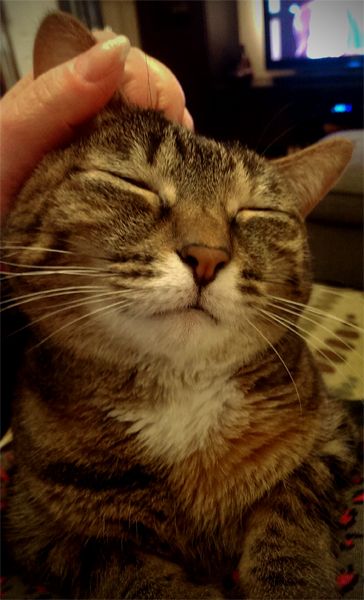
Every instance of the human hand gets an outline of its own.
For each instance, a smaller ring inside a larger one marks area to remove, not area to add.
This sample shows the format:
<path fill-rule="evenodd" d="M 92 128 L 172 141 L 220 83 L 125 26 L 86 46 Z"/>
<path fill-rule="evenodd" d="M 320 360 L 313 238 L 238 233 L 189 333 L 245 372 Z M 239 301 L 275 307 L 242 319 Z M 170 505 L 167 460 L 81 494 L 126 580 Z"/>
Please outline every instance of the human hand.
<path fill-rule="evenodd" d="M 170 120 L 180 123 L 189 129 L 193 130 L 193 120 L 185 104 L 185 97 L 182 87 L 170 69 L 165 65 L 136 47 L 131 47 L 125 63 L 125 68 L 120 87 L 124 99 L 143 108 L 152 108 L 161 112 Z M 116 34 L 110 30 L 93 31 L 94 37 L 100 42 L 116 39 Z"/>
<path fill-rule="evenodd" d="M 79 56 L 44 73 L 35 79 L 29 74 L 18 82 L 0 101 L 0 158 L 1 194 L 0 215 L 5 218 L 12 200 L 34 168 L 45 154 L 60 145 L 69 142 L 75 134 L 77 126 L 91 118 L 107 103 L 117 88 L 121 90 L 123 97 L 128 101 L 142 107 L 150 107 L 164 112 L 165 116 L 192 129 L 193 121 L 185 106 L 185 99 L 181 86 L 170 70 L 157 60 L 147 56 L 139 49 L 130 47 L 129 40 L 124 36 L 116 36 L 111 32 L 101 32 L 94 34 L 100 42 Z"/>

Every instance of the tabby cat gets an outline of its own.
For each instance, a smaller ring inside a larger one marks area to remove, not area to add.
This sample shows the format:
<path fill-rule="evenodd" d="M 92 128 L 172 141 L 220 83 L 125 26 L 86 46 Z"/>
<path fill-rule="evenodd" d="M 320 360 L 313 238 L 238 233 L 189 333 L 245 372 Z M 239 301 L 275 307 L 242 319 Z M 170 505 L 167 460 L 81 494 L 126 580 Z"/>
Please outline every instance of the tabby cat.
<path fill-rule="evenodd" d="M 201 137 L 165 120 L 159 113 L 128 107 L 117 95 L 68 147 L 49 153 L 26 183 L 8 219 L 3 241 L 4 262 L 8 264 L 12 301 L 29 319 L 27 348 L 20 369 L 13 418 L 13 430 L 17 464 L 8 516 L 8 534 L 15 557 L 26 571 L 66 598 L 306 598 L 336 598 L 332 526 L 331 504 L 336 486 L 332 465 L 350 469 L 353 459 L 348 418 L 340 406 L 330 403 L 306 343 L 291 332 L 310 293 L 311 277 L 304 218 L 337 180 L 351 156 L 352 145 L 343 139 L 324 142 L 282 159 L 269 161 L 238 145 L 228 146 Z M 92 35 L 69 16 L 54 14 L 45 19 L 37 35 L 34 72 L 39 73 L 95 44 Z"/>

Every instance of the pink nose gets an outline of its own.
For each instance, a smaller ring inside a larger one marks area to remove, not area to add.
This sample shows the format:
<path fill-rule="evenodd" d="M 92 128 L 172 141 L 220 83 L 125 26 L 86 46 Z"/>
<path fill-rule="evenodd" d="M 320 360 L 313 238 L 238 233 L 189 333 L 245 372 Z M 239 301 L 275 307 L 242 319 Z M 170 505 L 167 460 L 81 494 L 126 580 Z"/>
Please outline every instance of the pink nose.
<path fill-rule="evenodd" d="M 226 250 L 218 248 L 210 247 L 194 244 L 189 244 L 191 245 L 184 246 L 179 253 L 181 260 L 191 267 L 196 284 L 200 286 L 206 285 L 214 280 L 218 271 L 222 269 L 230 260 L 230 255 Z"/>

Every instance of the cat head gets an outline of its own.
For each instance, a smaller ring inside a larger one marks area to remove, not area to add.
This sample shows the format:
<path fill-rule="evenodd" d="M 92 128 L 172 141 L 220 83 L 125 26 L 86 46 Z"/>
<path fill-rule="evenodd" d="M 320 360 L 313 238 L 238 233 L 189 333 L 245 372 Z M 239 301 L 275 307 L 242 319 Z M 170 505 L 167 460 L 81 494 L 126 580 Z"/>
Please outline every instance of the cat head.
<path fill-rule="evenodd" d="M 166 120 L 158 112 L 128 106 L 117 94 L 108 105 L 67 148 L 59 149 L 46 156 L 22 190 L 9 217 L 4 239 L 4 260 L 9 266 L 14 299 L 29 317 L 37 339 L 45 343 L 63 343 L 85 353 L 121 356 L 127 347 L 131 352 L 191 359 L 233 347 L 243 363 L 287 334 L 287 316 L 276 307 L 293 309 L 288 321 L 294 322 L 302 304 L 308 300 L 311 278 L 304 218 L 333 185 L 350 159 L 352 149 L 349 141 L 336 139 L 310 147 L 294 155 L 270 162 L 238 144 L 226 145 L 204 138 Z M 67 15 L 55 14 L 45 18 L 36 38 L 34 71 L 37 75 L 89 48 L 96 40 L 76 21 Z"/>

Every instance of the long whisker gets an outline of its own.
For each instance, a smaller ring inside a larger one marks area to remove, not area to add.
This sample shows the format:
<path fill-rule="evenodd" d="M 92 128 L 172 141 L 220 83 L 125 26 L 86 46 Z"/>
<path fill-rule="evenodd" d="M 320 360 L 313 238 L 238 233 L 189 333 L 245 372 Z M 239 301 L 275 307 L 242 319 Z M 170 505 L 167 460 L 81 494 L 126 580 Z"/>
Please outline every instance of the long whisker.
<path fill-rule="evenodd" d="M 332 319 L 333 320 L 364 333 L 364 329 L 354 324 L 339 318 L 334 315 L 325 312 L 317 308 L 295 301 L 290 300 L 273 295 L 267 294 L 267 298 L 270 298 L 286 304 L 300 307 L 305 310 L 323 317 Z"/>
<path fill-rule="evenodd" d="M 29 298 L 35 296 L 41 296 L 42 294 L 46 294 L 56 292 L 61 292 L 71 290 L 94 289 L 94 288 L 99 289 L 104 289 L 104 286 L 97 286 L 95 285 L 91 286 L 81 285 L 76 286 L 68 286 L 57 288 L 49 288 L 33 292 L 26 293 L 19 296 L 10 297 L 2 301 L 1 304 L 7 304 L 21 300 L 25 298 Z"/>
<path fill-rule="evenodd" d="M 286 110 L 292 106 L 292 102 L 288 102 L 279 109 L 271 119 L 267 122 L 262 131 L 256 143 L 255 144 L 255 148 L 256 150 L 259 146 L 260 142 L 263 140 L 265 135 L 266 135 L 270 128 L 275 122 Z"/>
<path fill-rule="evenodd" d="M 2 305 L 6 303 L 8 305 L 1 308 L 0 312 L 3 312 L 7 310 L 13 309 L 24 304 L 50 298 L 59 296 L 98 292 L 100 290 L 105 289 L 104 286 L 70 286 L 66 288 L 58 288 L 32 293 L 2 301 L 0 304 Z"/>
<path fill-rule="evenodd" d="M 99 294 L 97 298 L 85 298 L 80 301 L 79 299 L 75 300 L 71 300 L 67 302 L 56 305 L 54 306 L 62 307 L 50 312 L 43 315 L 37 319 L 32 319 L 32 321 L 24 326 L 18 329 L 10 334 L 12 336 L 21 332 L 28 328 L 33 326 L 59 313 L 64 312 L 70 308 L 78 308 L 84 306 L 86 306 L 91 303 L 103 301 L 104 300 L 111 295 L 119 294 L 125 291 L 113 290 L 114 291 L 109 291 Z"/>
<path fill-rule="evenodd" d="M 308 341 L 307 337 L 298 332 L 302 331 L 302 332 L 307 335 L 307 333 L 305 329 L 292 322 L 287 319 L 273 315 L 270 311 L 266 311 L 262 309 L 259 309 L 259 313 L 260 312 L 267 315 L 271 320 L 275 321 L 279 324 L 284 328 L 289 330 L 302 339 L 307 343 L 311 344 L 315 351 L 320 354 L 323 358 L 329 362 L 332 366 L 335 369 L 344 376 L 343 372 L 334 361 L 321 350 L 318 348 L 323 345 L 327 347 L 327 344 L 312 334 L 310 334 L 310 338 Z M 344 362 L 348 364 L 348 366 L 352 368 L 352 365 L 346 361 L 343 357 L 334 351 L 330 349 L 331 352 L 338 358 L 340 362 Z M 316 340 L 319 344 L 317 347 L 312 341 L 312 339 Z M 356 370 L 352 369 L 355 374 L 361 376 Z"/>
<path fill-rule="evenodd" d="M 292 324 L 292 327 L 285 321 L 267 311 L 266 314 L 262 314 L 263 318 L 265 318 L 268 322 L 275 323 L 279 325 L 284 329 L 289 331 L 296 335 L 307 343 L 307 339 L 298 332 L 293 326 L 295 324 Z M 336 369 L 336 365 L 320 350 L 318 346 L 317 346 L 310 340 L 310 344 L 316 352 L 322 356 L 326 360 L 327 358 Z M 258 312 L 262 312 L 261 310 Z"/>
<path fill-rule="evenodd" d="M 337 296 L 343 298 L 347 297 L 346 296 L 345 292 L 340 292 L 336 290 L 330 289 L 322 284 L 315 283 L 315 287 L 319 289 L 322 294 L 327 294 Z M 356 290 L 354 290 L 355 292 L 359 293 L 361 293 Z"/>
<path fill-rule="evenodd" d="M 93 254 L 86 253 L 83 249 L 81 252 L 78 247 L 77 251 L 69 250 L 64 250 L 53 248 L 37 246 L 10 245 L 5 246 L 0 246 L 0 250 L 8 251 L 4 258 L 8 257 L 17 256 L 18 253 L 13 251 L 19 250 L 54 253 L 73 255 L 81 255 L 88 258 L 97 259 L 108 260 L 107 256 L 100 256 Z M 76 242 L 72 242 L 71 240 L 67 240 L 67 243 L 76 245 Z M 14 252 L 9 253 L 10 249 Z M 61 240 L 58 238 L 59 242 Z"/>
<path fill-rule="evenodd" d="M 59 333 L 59 332 L 72 325 L 74 325 L 80 321 L 90 317 L 106 309 L 114 308 L 115 307 L 125 305 L 125 299 L 123 299 L 107 307 L 102 307 L 94 311 L 92 311 L 73 320 L 65 324 L 53 332 L 34 346 L 31 348 L 34 349 L 38 347 Z"/>
<path fill-rule="evenodd" d="M 360 353 L 355 350 L 352 345 L 347 343 L 338 335 L 330 329 L 321 324 L 318 320 L 312 318 L 307 316 L 304 312 L 297 311 L 283 307 L 275 303 L 271 302 L 268 304 L 272 307 L 277 309 L 299 317 L 299 318 L 310 322 L 324 330 L 334 338 L 338 340 L 342 344 L 349 350 L 354 353 L 355 353 L 360 357 Z M 308 334 L 310 332 L 305 332 Z"/>
<path fill-rule="evenodd" d="M 264 157 L 265 156 L 268 150 L 278 141 L 284 137 L 284 136 L 297 128 L 297 124 L 294 124 L 284 130 L 271 141 L 264 149 L 261 153 Z"/>
<path fill-rule="evenodd" d="M 246 317 L 245 318 L 246 320 L 256 331 L 268 344 L 278 357 L 285 369 L 287 373 L 290 378 L 295 390 L 299 403 L 301 414 L 302 412 L 302 407 L 301 398 L 296 384 L 293 377 L 286 364 L 282 357 L 277 350 L 270 340 Z"/>
<path fill-rule="evenodd" d="M 5 279 L 8 280 L 13 279 L 19 277 L 42 276 L 51 275 L 72 275 L 98 277 L 104 277 L 105 273 L 114 274 L 110 271 L 106 270 L 104 271 L 100 270 L 88 271 L 77 269 L 70 267 L 69 269 L 65 268 L 59 270 L 41 271 L 26 272 L 14 273 L 10 273 L 10 274 L 6 271 L 0 271 L 0 274 L 5 276 Z"/>
<path fill-rule="evenodd" d="M 15 267 L 19 267 L 29 269 L 51 270 L 66 270 L 71 269 L 69 270 L 79 269 L 83 271 L 88 271 L 92 272 L 96 271 L 100 271 L 100 269 L 96 267 L 88 267 L 81 265 L 64 265 L 60 266 L 56 265 L 45 265 L 47 266 L 42 265 L 32 264 L 32 265 L 1 260 L 2 264 Z"/>
<path fill-rule="evenodd" d="M 151 88 L 150 77 L 150 72 L 148 62 L 148 57 L 146 53 L 144 53 L 145 61 L 147 76 L 147 80 L 149 99 L 149 104 L 150 108 L 154 108 L 153 103 Z"/>
<path fill-rule="evenodd" d="M 104 307 L 104 311 L 103 314 L 110 312 L 108 311 L 112 311 L 119 306 L 119 304 L 116 305 L 112 304 Z M 135 311 L 135 304 L 133 307 L 133 317 L 137 317 L 144 316 L 144 311 L 141 307 L 140 311 Z M 89 324 L 85 322 L 80 325 L 81 324 L 77 324 L 77 330 L 78 332 L 84 328 Z M 134 303 L 132 302 L 127 302 L 124 299 L 120 305 L 121 306 L 126 307 L 130 306 Z M 142 293 L 141 296 L 143 295 Z M 133 297 L 132 300 L 134 299 Z"/>
<path fill-rule="evenodd" d="M 70 254 L 75 254 L 75 252 L 68 250 L 63 250 L 45 247 L 24 246 L 20 245 L 11 245 L 7 244 L 9 245 L 0 245 L 0 250 L 16 250 L 37 251 L 37 252 L 41 251 L 45 251 L 53 253 Z"/>
<path fill-rule="evenodd" d="M 57 303 L 52 306 L 52 308 L 59 308 L 64 309 L 82 307 L 80 306 L 86 305 L 90 303 L 99 301 L 103 300 L 111 295 L 116 295 L 116 294 L 120 295 L 119 291 L 111 290 L 113 291 L 96 292 L 98 297 L 94 298 L 83 298 L 81 301 L 80 299 L 68 300 L 64 302 Z M 63 311 L 64 310 L 55 310 L 45 316 L 40 318 L 41 319 L 33 320 L 32 321 L 34 324 L 42 320 Z"/>

